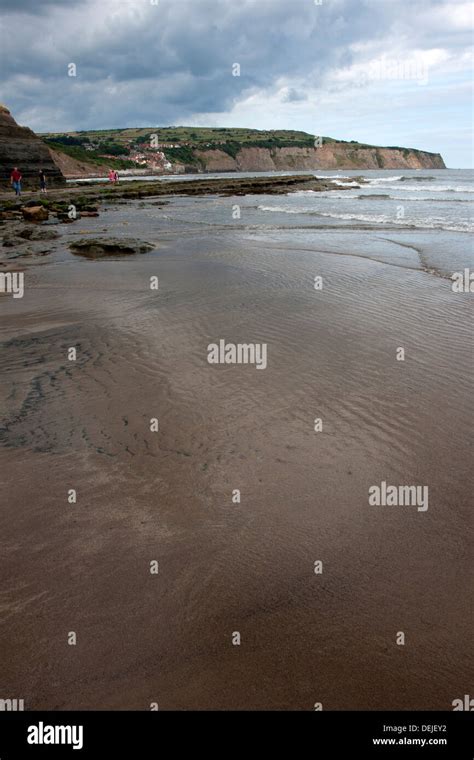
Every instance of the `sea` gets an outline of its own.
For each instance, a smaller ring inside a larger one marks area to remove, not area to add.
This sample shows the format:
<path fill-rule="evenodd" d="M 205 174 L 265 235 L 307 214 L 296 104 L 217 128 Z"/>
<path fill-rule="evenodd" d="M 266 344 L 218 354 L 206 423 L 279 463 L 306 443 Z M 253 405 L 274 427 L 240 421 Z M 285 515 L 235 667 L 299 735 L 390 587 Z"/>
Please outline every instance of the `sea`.
<path fill-rule="evenodd" d="M 323 192 L 304 190 L 276 196 L 246 196 L 229 203 L 229 199 L 216 196 L 174 199 L 170 211 L 170 218 L 179 221 L 243 231 L 253 235 L 276 236 L 279 241 L 310 246 L 323 239 L 335 243 L 339 231 L 344 241 L 348 232 L 351 240 L 366 249 L 364 255 L 373 256 L 375 242 L 378 256 L 384 260 L 391 259 L 394 252 L 389 250 L 387 235 L 401 235 L 401 240 L 412 240 L 423 261 L 423 266 L 447 275 L 462 264 L 472 262 L 473 248 L 470 235 L 474 230 L 474 169 L 399 170 L 382 170 L 297 172 L 331 180 L 336 189 Z M 180 181 L 215 178 L 235 178 L 235 173 L 185 175 L 124 177 L 123 181 Z M 278 172 L 252 173 L 238 173 L 241 177 L 290 175 L 296 172 Z"/>
<path fill-rule="evenodd" d="M 209 174 L 121 176 L 121 181 L 182 181 L 199 179 L 276 176 L 300 174 L 330 179 L 336 187 L 345 188 L 340 192 L 329 191 L 321 193 L 309 190 L 289 193 L 284 203 L 259 203 L 255 210 L 281 215 L 275 221 L 280 221 L 282 213 L 299 216 L 292 226 L 298 226 L 312 222 L 316 225 L 352 227 L 385 225 L 405 228 L 436 229 L 451 231 L 470 232 L 474 230 L 473 202 L 474 198 L 474 169 L 416 170 L 359 170 L 308 172 L 250 172 Z M 103 178 L 90 178 L 79 182 L 104 182 Z"/>
<path fill-rule="evenodd" d="M 319 177 L 329 178 L 334 184 L 335 190 L 320 192 L 308 190 L 290 192 L 285 195 L 247 196 L 232 199 L 213 196 L 174 198 L 164 216 L 173 224 L 195 225 L 236 235 L 262 245 L 272 241 L 291 250 L 321 249 L 372 258 L 391 264 L 418 267 L 448 277 L 461 267 L 474 266 L 474 248 L 472 244 L 472 233 L 474 229 L 474 170 L 375 170 L 313 173 Z M 187 179 L 232 177 L 236 174 L 216 174 L 212 175 L 188 175 Z M 278 173 L 244 174 L 238 176 L 274 176 Z M 164 182 L 177 177 L 165 177 Z"/>

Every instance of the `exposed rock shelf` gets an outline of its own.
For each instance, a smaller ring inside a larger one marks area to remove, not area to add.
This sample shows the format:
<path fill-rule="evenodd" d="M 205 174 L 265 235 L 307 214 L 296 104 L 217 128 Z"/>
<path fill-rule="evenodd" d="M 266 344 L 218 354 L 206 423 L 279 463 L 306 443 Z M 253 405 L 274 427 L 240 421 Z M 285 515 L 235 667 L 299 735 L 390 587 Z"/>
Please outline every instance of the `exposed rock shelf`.
<path fill-rule="evenodd" d="M 127 182 L 117 185 L 93 183 L 82 183 L 79 188 L 71 185 L 66 188 L 51 191 L 46 198 L 42 198 L 40 203 L 48 208 L 62 203 L 67 211 L 67 204 L 72 203 L 80 210 L 94 210 L 87 203 L 101 201 L 113 202 L 122 199 L 138 199 L 156 196 L 185 195 L 201 195 L 218 194 L 229 196 L 256 194 L 284 194 L 297 190 L 325 191 L 332 190 L 342 191 L 345 184 L 336 185 L 329 179 L 315 177 L 308 174 L 297 175 L 269 176 L 260 177 L 203 178 L 194 180 L 142 181 Z M 0 212 L 9 213 L 13 210 L 20 210 L 23 204 L 14 199 L 11 193 L 0 194 Z M 353 187 L 354 180 L 364 185 L 365 179 L 352 177 L 348 189 Z"/>

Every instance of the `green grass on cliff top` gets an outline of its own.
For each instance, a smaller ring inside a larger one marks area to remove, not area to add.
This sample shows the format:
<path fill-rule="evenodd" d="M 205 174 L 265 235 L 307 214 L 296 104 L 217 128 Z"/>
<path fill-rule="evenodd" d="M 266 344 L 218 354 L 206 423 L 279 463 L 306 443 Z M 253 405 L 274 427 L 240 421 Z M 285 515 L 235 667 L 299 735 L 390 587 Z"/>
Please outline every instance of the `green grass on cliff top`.
<path fill-rule="evenodd" d="M 219 141 L 227 142 L 232 141 L 242 143 L 260 141 L 267 141 L 271 139 L 288 141 L 293 140 L 299 142 L 314 142 L 314 136 L 301 131 L 285 130 L 258 130 L 242 128 L 218 128 L 196 127 L 156 127 L 98 130 L 47 133 L 40 136 L 46 139 L 52 139 L 56 136 L 65 134 L 74 137 L 111 141 L 121 143 L 139 138 L 146 138 L 151 134 L 156 134 L 161 142 L 188 142 L 196 145 Z M 332 138 L 323 138 L 332 142 Z"/>
<path fill-rule="evenodd" d="M 259 130 L 243 128 L 218 128 L 173 126 L 171 127 L 152 127 L 45 133 L 39 135 L 54 148 L 78 159 L 100 164 L 109 163 L 125 169 L 128 163 L 126 155 L 120 161 L 101 158 L 100 154 L 110 152 L 105 148 L 112 143 L 119 151 L 122 145 L 127 151 L 138 150 L 150 140 L 151 135 L 157 135 L 158 143 L 178 143 L 180 148 L 163 148 L 168 159 L 198 166 L 200 162 L 199 156 L 193 155 L 192 150 L 218 148 L 235 158 L 241 147 L 259 147 L 271 149 L 281 147 L 314 147 L 315 136 L 304 131 L 288 130 Z M 374 150 L 377 146 L 351 141 L 338 140 L 328 137 L 322 137 L 323 143 L 342 143 L 353 149 L 369 148 Z M 418 153 L 417 149 L 409 149 L 396 146 L 388 146 L 393 149 Z M 64 144 L 69 137 L 74 144 Z M 86 145 L 95 150 L 85 151 Z"/>
<path fill-rule="evenodd" d="M 127 144 L 130 140 L 134 143 L 148 140 L 151 135 L 157 135 L 158 142 L 179 143 L 188 143 L 197 148 L 203 148 L 210 144 L 235 142 L 241 144 L 274 143 L 276 148 L 279 144 L 300 146 L 305 145 L 314 146 L 315 135 L 295 130 L 261 130 L 242 128 L 219 128 L 174 126 L 172 127 L 152 127 L 62 132 L 44 133 L 40 135 L 43 139 L 52 140 L 59 136 L 67 136 L 86 141 L 101 142 L 112 142 L 116 144 Z M 329 137 L 322 137 L 324 143 L 347 142 Z M 359 147 L 376 147 L 351 140 L 350 144 Z"/>

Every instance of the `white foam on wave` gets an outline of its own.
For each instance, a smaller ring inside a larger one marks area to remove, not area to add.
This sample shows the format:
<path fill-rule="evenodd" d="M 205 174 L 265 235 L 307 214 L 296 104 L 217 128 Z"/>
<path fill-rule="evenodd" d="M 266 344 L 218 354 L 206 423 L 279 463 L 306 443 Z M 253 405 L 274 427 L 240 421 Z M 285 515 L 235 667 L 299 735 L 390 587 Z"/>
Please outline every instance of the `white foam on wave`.
<path fill-rule="evenodd" d="M 284 213 L 293 214 L 298 214 L 307 212 L 312 210 L 310 209 L 305 209 L 301 208 L 295 209 L 290 209 L 279 206 L 269 206 L 259 205 L 257 208 L 262 211 L 268 211 Z"/>
<path fill-rule="evenodd" d="M 346 175 L 333 174 L 331 175 L 323 175 L 318 173 L 315 178 L 322 179 L 332 179 L 330 180 L 339 179 L 349 179 L 351 178 Z"/>
<path fill-rule="evenodd" d="M 394 182 L 403 180 L 405 178 L 401 175 L 399 176 L 388 177 L 380 178 L 369 178 L 368 181 L 369 185 L 376 185 L 389 182 Z"/>
<path fill-rule="evenodd" d="M 338 185 L 336 186 L 348 187 L 348 188 L 352 187 L 356 188 L 360 188 L 361 186 L 359 182 L 341 182 L 337 180 L 332 180 L 333 184 Z"/>
<path fill-rule="evenodd" d="M 450 192 L 455 193 L 474 193 L 474 187 L 445 185 L 420 185 L 418 186 L 411 186 L 405 190 L 408 192 L 442 192 L 446 193 Z M 403 188 L 397 188 L 400 190 Z"/>
<path fill-rule="evenodd" d="M 422 220 L 411 218 L 397 219 L 387 215 L 379 215 L 357 214 L 343 213 L 339 214 L 326 212 L 320 212 L 317 216 L 327 217 L 349 221 L 358 221 L 376 224 L 396 224 L 400 226 L 416 227 L 422 229 L 438 229 L 450 231 L 468 232 L 474 230 L 474 221 L 461 221 L 456 224 L 449 223 L 444 219 L 437 217 L 428 217 Z"/>
<path fill-rule="evenodd" d="M 308 213 L 316 216 L 330 218 L 345 221 L 356 221 L 369 224 L 380 225 L 384 225 L 388 224 L 409 227 L 414 227 L 420 229 L 437 229 L 449 231 L 464 232 L 470 232 L 474 230 L 474 220 L 459 221 L 456 223 L 449 222 L 441 217 L 428 217 L 424 219 L 406 217 L 403 219 L 397 219 L 392 215 L 376 214 L 367 214 L 339 213 L 316 211 L 312 208 L 304 207 L 290 208 L 282 206 L 271 206 L 259 205 L 258 209 L 262 211 L 290 214 L 304 214 Z"/>
<path fill-rule="evenodd" d="M 461 199 L 449 198 L 442 198 L 424 197 L 426 196 L 418 197 L 400 196 L 392 195 L 386 196 L 391 200 L 397 200 L 407 202 L 415 202 L 448 203 L 469 203 L 470 201 L 465 200 Z M 367 194 L 366 198 L 370 198 L 371 196 Z"/>

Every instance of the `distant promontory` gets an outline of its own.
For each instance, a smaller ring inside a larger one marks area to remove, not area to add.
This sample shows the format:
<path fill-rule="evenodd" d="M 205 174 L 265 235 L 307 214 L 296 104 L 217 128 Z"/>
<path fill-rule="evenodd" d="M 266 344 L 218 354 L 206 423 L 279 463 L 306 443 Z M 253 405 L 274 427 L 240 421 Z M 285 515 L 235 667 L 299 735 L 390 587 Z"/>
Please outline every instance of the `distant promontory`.
<path fill-rule="evenodd" d="M 379 147 L 353 141 L 347 142 L 327 137 L 316 137 L 305 132 L 284 130 L 265 131 L 237 128 L 168 127 L 164 128 L 135 128 L 46 134 L 42 135 L 66 174 L 74 170 L 73 161 L 89 164 L 98 171 L 110 166 L 120 169 L 142 170 L 149 173 L 247 172 L 364 169 L 441 169 L 446 167 L 440 154 L 402 147 Z"/>
<path fill-rule="evenodd" d="M 50 186 L 64 185 L 65 178 L 78 178 L 90 176 L 105 176 L 110 168 L 141 174 L 292 171 L 386 169 L 441 169 L 446 167 L 440 154 L 402 147 L 378 147 L 353 141 L 347 142 L 327 137 L 316 137 L 305 132 L 285 130 L 266 131 L 238 128 L 172 127 L 101 130 L 35 135 L 29 128 L 19 126 L 6 106 L 0 106 L 0 184 L 4 187 L 8 184 L 12 166 L 17 166 L 22 170 L 24 186 L 36 184 L 39 170 L 44 169 Z"/>

